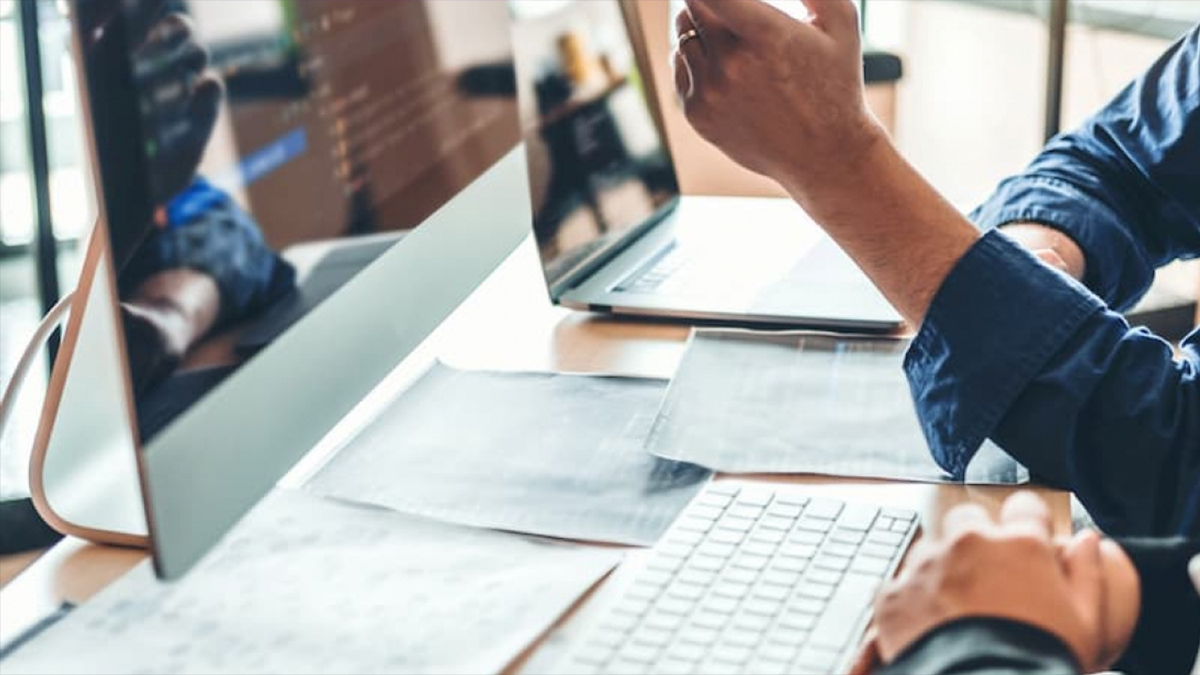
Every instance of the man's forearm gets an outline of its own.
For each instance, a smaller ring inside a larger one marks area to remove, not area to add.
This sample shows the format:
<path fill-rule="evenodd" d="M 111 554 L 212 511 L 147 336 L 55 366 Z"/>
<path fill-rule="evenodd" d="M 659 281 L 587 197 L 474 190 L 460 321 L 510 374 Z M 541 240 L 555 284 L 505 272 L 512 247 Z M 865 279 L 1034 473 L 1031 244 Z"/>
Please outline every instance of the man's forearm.
<path fill-rule="evenodd" d="M 865 272 L 889 300 L 914 327 L 921 324 L 931 302 L 949 272 L 980 236 L 978 230 L 934 189 L 900 154 L 881 130 L 872 130 L 852 163 L 836 167 L 810 167 L 802 162 L 781 182 L 789 192 Z"/>

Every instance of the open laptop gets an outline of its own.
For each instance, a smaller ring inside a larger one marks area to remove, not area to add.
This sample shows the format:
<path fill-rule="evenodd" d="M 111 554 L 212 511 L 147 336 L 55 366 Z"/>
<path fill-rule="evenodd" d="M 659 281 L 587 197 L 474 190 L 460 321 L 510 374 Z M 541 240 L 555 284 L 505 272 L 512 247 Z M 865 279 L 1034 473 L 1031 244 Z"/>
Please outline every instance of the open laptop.
<path fill-rule="evenodd" d="M 529 159 L 535 233 L 552 301 L 568 307 L 610 313 L 742 324 L 876 331 L 893 330 L 902 320 L 853 263 L 790 199 L 681 196 L 674 165 L 651 102 L 656 100 L 647 69 L 640 67 L 621 5 L 617 0 L 577 0 L 563 3 L 514 2 L 516 59 L 523 130 Z"/>

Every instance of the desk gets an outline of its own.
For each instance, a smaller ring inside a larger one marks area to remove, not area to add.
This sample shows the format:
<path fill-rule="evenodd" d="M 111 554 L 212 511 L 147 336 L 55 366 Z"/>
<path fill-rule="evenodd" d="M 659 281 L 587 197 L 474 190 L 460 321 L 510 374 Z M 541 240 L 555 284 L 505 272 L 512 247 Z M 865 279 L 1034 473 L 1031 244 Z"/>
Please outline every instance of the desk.
<path fill-rule="evenodd" d="M 671 377 L 682 355 L 689 327 L 663 323 L 640 323 L 586 315 L 550 306 L 533 242 L 529 240 L 440 328 L 419 351 L 431 351 L 446 362 L 457 367 L 502 370 L 545 370 Z M 82 603 L 145 557 L 145 552 L 96 546 L 69 537 L 55 546 L 0 592 L 0 641 L 6 641 L 66 602 Z M 911 484 L 880 481 L 797 476 L 760 478 L 765 482 L 802 485 L 810 493 L 848 500 L 869 501 L 917 510 L 928 524 L 936 524 L 943 513 L 953 506 L 970 500 L 995 511 L 1012 488 Z M 1063 492 L 1040 490 L 1051 505 L 1059 531 L 1068 532 L 1070 527 L 1069 497 Z M 563 621 L 571 622 L 590 605 L 585 597 Z M 535 651 L 536 645 L 513 668 Z"/>

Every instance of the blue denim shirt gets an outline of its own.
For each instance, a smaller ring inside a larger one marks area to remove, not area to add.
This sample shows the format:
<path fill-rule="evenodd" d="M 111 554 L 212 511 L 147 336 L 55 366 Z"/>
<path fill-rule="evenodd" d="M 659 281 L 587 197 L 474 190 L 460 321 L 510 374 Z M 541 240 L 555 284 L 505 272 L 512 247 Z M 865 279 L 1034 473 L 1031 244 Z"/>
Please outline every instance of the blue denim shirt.
<path fill-rule="evenodd" d="M 1146 292 L 1156 268 L 1172 260 L 1200 256 L 1200 25 L 1174 44 L 1153 66 L 1078 130 L 1056 137 L 1024 173 L 1006 180 L 971 217 L 987 231 L 944 281 L 904 364 L 925 432 L 937 462 L 959 478 L 984 439 L 990 437 L 1041 480 L 1073 490 L 1102 527 L 1112 534 L 1159 535 L 1200 532 L 1200 331 L 1193 331 L 1183 343 L 1182 358 L 1177 360 L 1170 344 L 1145 330 L 1130 327 L 1117 311 L 1130 307 Z M 994 227 L 1017 221 L 1035 221 L 1058 229 L 1075 239 L 1086 255 L 1087 271 L 1084 285 L 1043 264 Z"/>

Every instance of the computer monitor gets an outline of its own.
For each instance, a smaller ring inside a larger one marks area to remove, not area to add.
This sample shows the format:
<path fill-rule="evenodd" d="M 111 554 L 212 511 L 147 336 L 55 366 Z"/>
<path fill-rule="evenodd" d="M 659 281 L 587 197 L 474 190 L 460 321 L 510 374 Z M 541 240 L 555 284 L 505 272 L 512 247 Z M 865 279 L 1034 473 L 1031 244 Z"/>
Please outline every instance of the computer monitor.
<path fill-rule="evenodd" d="M 35 498 L 44 515 L 59 529 L 101 541 L 150 544 L 160 577 L 178 577 L 450 314 L 528 235 L 531 218 L 525 157 L 520 141 L 508 6 L 492 0 L 365 2 L 357 0 L 242 0 L 238 3 L 173 0 L 83 0 L 73 5 L 78 54 L 102 206 L 45 410 L 33 478 Z"/>

